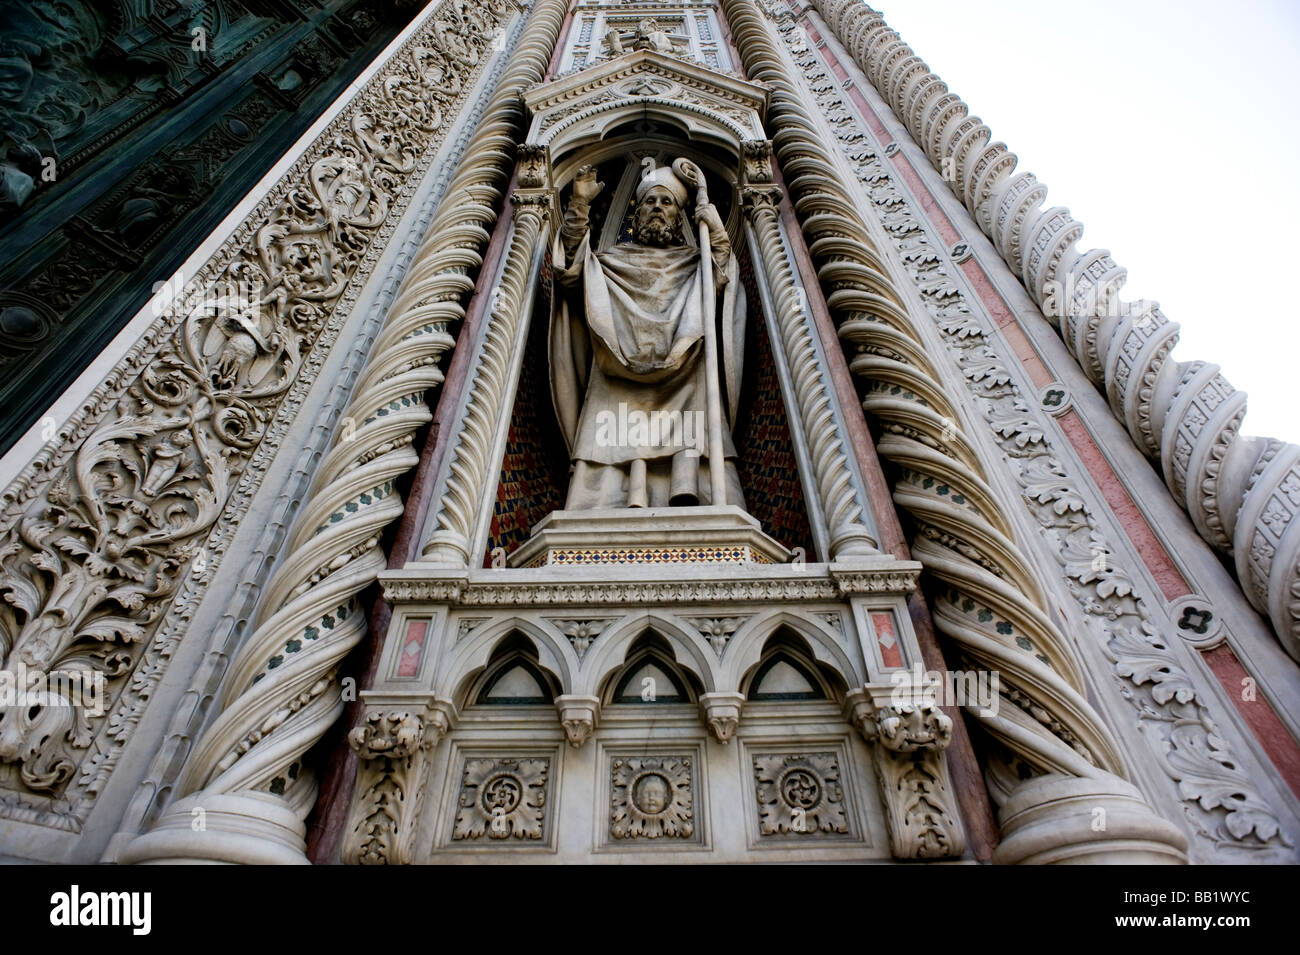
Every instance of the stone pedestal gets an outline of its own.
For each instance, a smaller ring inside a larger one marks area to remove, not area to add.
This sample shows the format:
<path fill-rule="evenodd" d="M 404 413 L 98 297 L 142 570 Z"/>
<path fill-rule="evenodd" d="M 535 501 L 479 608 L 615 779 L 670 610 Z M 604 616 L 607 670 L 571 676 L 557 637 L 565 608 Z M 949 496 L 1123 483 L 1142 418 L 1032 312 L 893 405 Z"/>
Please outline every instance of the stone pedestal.
<path fill-rule="evenodd" d="M 510 567 L 571 567 L 614 564 L 664 564 L 689 563 L 764 564 L 789 563 L 792 553 L 762 532 L 759 522 L 734 504 L 721 506 L 601 509 L 553 512 L 535 526 L 532 538 L 508 557 Z"/>

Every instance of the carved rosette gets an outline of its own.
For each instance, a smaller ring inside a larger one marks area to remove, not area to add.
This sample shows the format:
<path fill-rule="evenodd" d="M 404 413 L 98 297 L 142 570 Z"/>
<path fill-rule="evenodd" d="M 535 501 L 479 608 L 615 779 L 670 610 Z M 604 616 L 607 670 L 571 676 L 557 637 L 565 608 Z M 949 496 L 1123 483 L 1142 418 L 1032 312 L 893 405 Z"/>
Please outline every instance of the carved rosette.
<path fill-rule="evenodd" d="M 548 758 L 472 758 L 465 761 L 452 840 L 456 841 L 503 840 L 538 841 L 543 839 L 550 767 Z"/>
<path fill-rule="evenodd" d="M 344 707 L 336 683 L 338 663 L 365 633 L 365 620 L 353 602 L 385 566 L 378 544 L 384 527 L 402 511 L 396 495 L 375 496 L 372 488 L 387 486 L 418 461 L 410 445 L 415 431 L 431 417 L 424 395 L 443 379 L 437 364 L 454 342 L 448 331 L 464 317 L 463 299 L 474 285 L 468 275 L 481 264 L 481 251 L 513 158 L 521 91 L 541 79 L 564 14 L 564 0 L 537 0 L 522 37 L 450 184 L 353 394 L 347 417 L 358 424 L 353 432 L 341 435 L 317 468 L 313 488 L 261 604 L 254 632 L 245 641 L 224 686 L 225 708 L 196 745 L 176 790 L 181 793 L 265 788 L 315 743 Z M 475 62 L 491 40 L 490 33 L 467 21 L 443 21 L 439 36 Z M 315 796 L 306 773 L 285 790 L 285 799 L 304 817 Z M 341 625 L 336 607 L 353 607 Z"/>
<path fill-rule="evenodd" d="M 753 758 L 759 819 L 759 831 L 763 837 L 786 836 L 813 838 L 820 836 L 847 834 L 849 830 L 840 775 L 839 758 L 834 752 L 798 754 L 760 755 Z"/>
<path fill-rule="evenodd" d="M 858 0 L 812 0 L 814 6 L 986 234 L 1042 310 L 1139 447 L 1160 466 L 1166 484 L 1207 543 L 1233 558 L 1241 588 L 1253 606 L 1268 617 L 1287 652 L 1300 660 L 1300 480 L 1300 447 L 1280 441 L 1239 435 L 1246 401 L 1210 363 L 1169 360 L 1179 332 L 1152 301 L 1123 302 L 1118 298 L 1127 274 L 1104 250 L 1080 251 L 1076 246 L 1084 227 L 1062 207 L 1042 208 L 1048 191 L 1029 172 L 1016 172 L 1017 158 L 1003 143 L 991 143 L 992 134 L 885 22 L 879 13 Z"/>
<path fill-rule="evenodd" d="M 348 864 L 409 864 L 411 860 L 411 839 L 414 833 L 426 753 L 434 747 L 451 726 L 445 710 L 434 710 L 424 714 L 408 710 L 381 710 L 369 712 L 363 723 L 349 732 L 348 741 L 360 760 L 354 799 L 341 859 Z"/>

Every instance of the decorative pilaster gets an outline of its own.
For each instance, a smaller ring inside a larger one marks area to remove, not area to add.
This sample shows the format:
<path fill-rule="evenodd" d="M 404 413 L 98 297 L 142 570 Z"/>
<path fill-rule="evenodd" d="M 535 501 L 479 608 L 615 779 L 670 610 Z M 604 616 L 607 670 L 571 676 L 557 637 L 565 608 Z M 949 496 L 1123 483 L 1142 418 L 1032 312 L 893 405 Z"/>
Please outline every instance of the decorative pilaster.
<path fill-rule="evenodd" d="M 1141 450 L 1159 466 L 1163 479 L 1204 540 L 1233 559 L 1241 589 L 1254 607 L 1267 616 L 1286 651 L 1300 660 L 1300 447 L 1276 439 L 1240 436 L 1246 401 L 1211 364 L 1168 359 L 1180 333 L 1152 301 L 1121 302 L 1118 296 L 1127 276 L 1105 250 L 1079 251 L 1083 226 L 1063 207 L 1042 208 L 1048 191 L 1030 172 L 1016 172 L 1017 158 L 1003 143 L 990 143 L 993 134 L 875 11 L 860 0 L 811 0 L 816 9 L 1018 277 Z"/>
<path fill-rule="evenodd" d="M 1069 642 L 1053 623 L 1042 590 L 1013 536 L 1012 522 L 984 480 L 982 463 L 963 431 L 957 403 L 949 396 L 871 238 L 833 156 L 829 152 L 756 6 L 739 0 L 724 0 L 723 5 L 749 75 L 772 89 L 768 115 L 777 153 L 842 339 L 856 347 L 849 366 L 865 387 L 864 409 L 881 424 L 880 454 L 897 467 L 894 501 L 909 514 L 916 530 L 910 546 L 933 580 L 934 623 L 976 668 L 998 671 L 1005 692 L 998 707 L 967 709 L 1018 761 L 1040 774 L 1055 773 L 1083 780 L 1109 779 L 1124 772 L 1113 736 L 1086 699 L 1081 667 Z M 1186 840 L 1145 808 L 1152 838 L 1167 840 L 1172 857 L 1180 857 Z"/>
<path fill-rule="evenodd" d="M 314 787 L 298 761 L 344 710 L 337 682 L 338 663 L 365 634 L 365 616 L 355 599 L 386 565 L 378 544 L 385 526 L 402 511 L 390 483 L 417 462 L 409 446 L 416 430 L 431 418 L 424 396 L 443 379 L 437 365 L 453 342 L 449 330 L 464 317 L 463 300 L 474 284 L 468 276 L 478 266 L 513 159 L 513 144 L 522 120 L 521 91 L 542 78 L 565 13 L 566 0 L 537 0 L 507 71 L 494 95 L 436 214 L 347 411 L 357 430 L 343 433 L 318 468 L 315 484 L 260 607 L 253 631 L 236 657 L 223 687 L 225 706 L 193 750 L 175 790 L 197 805 L 220 793 L 275 793 L 300 821 L 312 807 Z M 244 861 L 227 851 L 228 839 L 210 839 L 189 831 L 189 817 L 170 806 L 156 829 L 129 845 L 122 861 L 165 859 Z M 286 829 L 277 841 L 303 854 L 301 835 Z"/>
<path fill-rule="evenodd" d="M 521 333 L 525 330 L 531 283 L 542 237 L 542 227 L 552 210 L 552 194 L 548 188 L 515 191 L 512 197 L 514 222 L 500 282 L 493 294 L 493 303 L 480 357 L 471 374 L 472 389 L 457 432 L 452 439 L 446 483 L 432 504 L 435 529 L 423 550 L 424 559 L 433 563 L 467 567 L 471 560 L 472 538 L 481 513 L 488 470 L 495 460 L 494 449 L 498 432 L 509 411 L 515 377 L 513 370 L 520 353 Z M 522 178 L 535 179 L 539 173 L 525 150 Z M 540 174 L 544 182 L 549 176 L 548 163 L 543 160 Z"/>
<path fill-rule="evenodd" d="M 832 389 L 816 353 L 808 316 L 799 299 L 799 291 L 779 228 L 778 206 L 782 197 L 779 189 L 771 184 L 747 185 L 741 193 L 745 211 L 763 262 L 763 275 L 770 289 L 781 346 L 789 367 L 807 447 L 830 537 L 830 559 L 837 560 L 856 555 L 878 553 L 877 544 L 862 521 L 864 509 L 858 496 L 840 430 L 833 416 Z M 764 176 L 770 180 L 770 155 L 766 149 L 750 149 L 746 157 L 747 172 L 756 178 Z"/>

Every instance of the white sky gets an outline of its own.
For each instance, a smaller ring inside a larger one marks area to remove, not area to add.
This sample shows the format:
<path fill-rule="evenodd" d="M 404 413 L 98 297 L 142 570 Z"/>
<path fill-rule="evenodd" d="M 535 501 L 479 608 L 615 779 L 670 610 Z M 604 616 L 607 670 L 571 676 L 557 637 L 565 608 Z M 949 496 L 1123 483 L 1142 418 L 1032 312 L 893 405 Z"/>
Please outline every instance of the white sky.
<path fill-rule="evenodd" d="M 1233 385 L 1251 396 L 1242 431 L 1300 442 L 1300 310 L 1293 281 L 1300 279 L 1300 106 L 1300 4 L 1293 0 L 1240 0 L 1230 3 L 1195 0 L 983 0 L 876 0 L 871 4 L 1013 153 L 1049 190 L 1046 204 L 1066 206 L 1086 227 L 1079 248 L 1107 248 L 1129 275 L 1122 298 L 1158 300 L 1166 317 L 1183 325 L 1175 358 L 1217 362 Z"/>

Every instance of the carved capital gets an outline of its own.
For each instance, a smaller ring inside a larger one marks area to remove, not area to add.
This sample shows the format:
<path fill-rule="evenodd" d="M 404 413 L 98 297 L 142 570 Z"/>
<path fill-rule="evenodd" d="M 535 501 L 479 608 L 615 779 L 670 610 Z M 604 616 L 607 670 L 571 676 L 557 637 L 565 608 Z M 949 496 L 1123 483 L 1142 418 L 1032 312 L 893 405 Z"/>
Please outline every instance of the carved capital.
<path fill-rule="evenodd" d="M 942 750 L 950 744 L 953 726 L 952 720 L 935 704 L 928 702 L 917 703 L 904 702 L 892 704 L 877 711 L 875 718 L 880 744 L 897 753 L 909 753 L 921 749 Z"/>
<path fill-rule="evenodd" d="M 518 145 L 517 153 L 519 161 L 517 182 L 520 187 L 531 189 L 549 189 L 551 185 L 550 171 L 551 167 L 548 146 L 529 143 Z"/>
<path fill-rule="evenodd" d="M 349 744 L 362 760 L 393 759 L 409 759 L 425 742 L 425 725 L 420 716 L 412 712 L 395 710 L 370 712 L 362 724 L 352 729 L 348 736 Z"/>
<path fill-rule="evenodd" d="M 529 215 L 535 217 L 540 221 L 546 220 L 554 206 L 552 193 L 548 190 L 542 189 L 522 189 L 514 192 L 511 197 L 513 212 L 513 219 L 517 223 Z"/>
<path fill-rule="evenodd" d="M 752 185 L 742 188 L 742 203 L 747 215 L 752 218 L 760 214 L 769 212 L 774 215 L 778 213 L 780 203 L 784 196 L 781 189 L 772 185 Z"/>
<path fill-rule="evenodd" d="M 742 164 L 743 180 L 750 184 L 770 184 L 773 179 L 773 148 L 771 140 L 756 140 L 742 142 Z"/>
<path fill-rule="evenodd" d="M 588 696 L 562 695 L 556 699 L 555 704 L 568 741 L 574 748 L 580 748 L 593 732 L 599 718 L 600 702 L 598 698 Z"/>
<path fill-rule="evenodd" d="M 699 702 L 704 720 L 715 738 L 722 743 L 728 743 L 734 735 L 738 726 L 744 701 L 743 695 L 739 693 L 708 693 L 702 695 Z"/>

